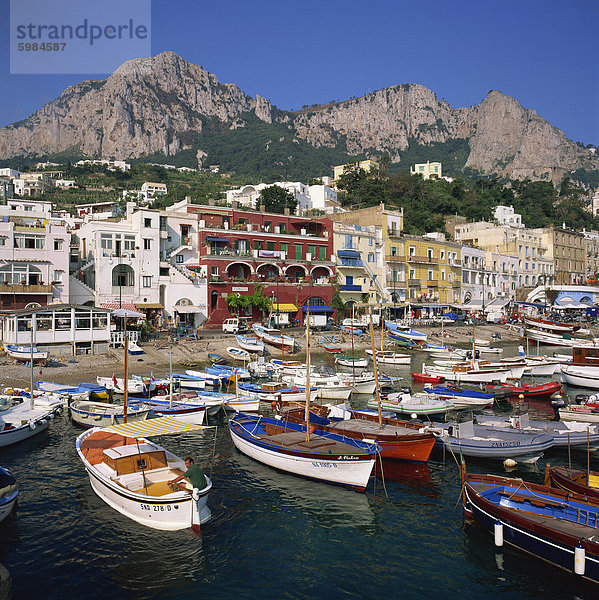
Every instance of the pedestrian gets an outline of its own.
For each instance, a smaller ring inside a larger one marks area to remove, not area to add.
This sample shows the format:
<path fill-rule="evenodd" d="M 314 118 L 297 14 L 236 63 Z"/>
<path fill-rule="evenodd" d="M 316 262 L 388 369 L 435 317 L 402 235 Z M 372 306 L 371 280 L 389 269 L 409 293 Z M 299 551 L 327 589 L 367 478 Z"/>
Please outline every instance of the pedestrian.
<path fill-rule="evenodd" d="M 525 356 L 525 350 L 523 345 L 519 345 L 518 348 L 518 352 L 519 356 Z"/>

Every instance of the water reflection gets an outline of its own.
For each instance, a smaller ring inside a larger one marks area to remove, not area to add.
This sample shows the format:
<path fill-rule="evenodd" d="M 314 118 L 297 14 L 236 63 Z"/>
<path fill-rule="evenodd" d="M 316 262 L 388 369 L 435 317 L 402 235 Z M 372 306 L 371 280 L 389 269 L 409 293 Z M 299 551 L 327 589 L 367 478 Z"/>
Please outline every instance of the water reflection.
<path fill-rule="evenodd" d="M 278 510 L 298 510 L 317 520 L 320 526 L 328 528 L 373 525 L 374 515 L 368 495 L 338 487 L 308 480 L 288 474 L 281 473 L 242 454 L 236 453 L 230 460 L 240 485 L 249 486 L 253 493 L 270 494 L 274 491 L 279 495 Z"/>

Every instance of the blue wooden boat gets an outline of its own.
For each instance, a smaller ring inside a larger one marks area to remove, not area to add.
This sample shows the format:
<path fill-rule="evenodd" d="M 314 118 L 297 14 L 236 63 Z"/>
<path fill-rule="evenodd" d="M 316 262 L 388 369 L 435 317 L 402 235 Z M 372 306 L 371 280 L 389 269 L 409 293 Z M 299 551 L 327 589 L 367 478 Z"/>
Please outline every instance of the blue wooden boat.
<path fill-rule="evenodd" d="M 279 470 L 318 481 L 349 487 L 361 491 L 366 488 L 380 447 L 376 444 L 353 439 L 316 428 L 308 434 L 306 425 L 262 416 L 239 414 L 229 420 L 228 425 L 232 440 L 238 450 L 256 460 Z"/>
<path fill-rule="evenodd" d="M 465 517 L 474 519 L 494 536 L 495 545 L 499 547 L 506 543 L 591 582 L 599 583 L 599 501 L 579 494 L 499 476 L 467 473 L 462 467 L 463 502 Z"/>
<path fill-rule="evenodd" d="M 394 339 L 400 339 L 411 340 L 415 342 L 425 342 L 427 339 L 427 335 L 426 333 L 411 329 L 407 327 L 402 327 L 392 322 L 385 320 L 385 325 L 390 331 L 390 336 Z"/>
<path fill-rule="evenodd" d="M 228 361 L 229 360 L 225 357 L 216 353 L 208 353 L 208 358 L 213 364 L 222 365 L 226 365 Z"/>
<path fill-rule="evenodd" d="M 18 495 L 18 485 L 16 480 L 12 474 L 6 469 L 0 466 L 0 521 L 4 520 L 12 511 L 16 503 Z"/>

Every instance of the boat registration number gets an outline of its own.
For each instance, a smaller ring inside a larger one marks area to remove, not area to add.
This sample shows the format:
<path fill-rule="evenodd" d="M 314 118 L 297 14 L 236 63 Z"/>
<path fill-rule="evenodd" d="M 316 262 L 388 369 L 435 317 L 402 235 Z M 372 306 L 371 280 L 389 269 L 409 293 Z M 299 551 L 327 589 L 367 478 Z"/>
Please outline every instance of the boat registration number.
<path fill-rule="evenodd" d="M 171 511 L 171 506 L 169 505 L 166 506 L 162 505 L 155 505 L 153 506 L 145 504 L 141 504 L 140 506 L 141 510 L 151 511 L 158 512 Z"/>
<path fill-rule="evenodd" d="M 518 441 L 514 441 L 510 442 L 494 442 L 492 443 L 492 447 L 513 447 L 520 446 L 520 442 Z"/>
<path fill-rule="evenodd" d="M 318 468 L 324 467 L 325 468 L 337 468 L 337 465 L 332 463 L 312 461 L 312 466 Z"/>

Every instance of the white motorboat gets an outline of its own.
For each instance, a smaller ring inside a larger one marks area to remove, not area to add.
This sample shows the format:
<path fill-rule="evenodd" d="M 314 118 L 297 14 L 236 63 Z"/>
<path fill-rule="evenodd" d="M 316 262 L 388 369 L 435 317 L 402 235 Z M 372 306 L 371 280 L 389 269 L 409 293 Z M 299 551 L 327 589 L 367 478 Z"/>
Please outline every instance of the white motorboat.
<path fill-rule="evenodd" d="M 252 328 L 256 336 L 264 342 L 268 344 L 288 352 L 293 352 L 295 347 L 295 340 L 293 337 L 284 335 L 280 330 L 268 328 L 253 323 Z"/>
<path fill-rule="evenodd" d="M 376 357 L 377 363 L 385 364 L 400 365 L 407 365 L 411 364 L 412 355 L 408 354 L 399 353 L 391 351 L 376 351 Z M 368 355 L 372 356 L 374 352 L 370 349 L 366 349 L 365 351 Z"/>
<path fill-rule="evenodd" d="M 261 400 L 270 402 L 276 400 L 280 397 L 284 400 L 291 401 L 305 401 L 306 395 L 306 391 L 305 387 L 295 386 L 290 386 L 287 384 L 279 382 L 268 382 L 261 384 L 238 384 L 239 396 L 249 395 L 253 397 L 256 396 Z M 310 400 L 314 400 L 317 396 L 318 388 L 311 385 L 310 392 Z"/>
<path fill-rule="evenodd" d="M 123 423 L 125 415 L 125 409 L 124 405 L 99 402 L 85 401 L 75 401 L 70 404 L 71 419 L 79 425 L 86 427 L 108 427 L 112 425 Z M 131 422 L 147 419 L 152 409 L 152 405 L 147 405 L 143 404 L 127 406 L 127 422 Z"/>
<path fill-rule="evenodd" d="M 130 378 L 127 383 L 127 390 L 128 394 L 132 394 L 147 395 L 156 389 L 156 383 L 148 379 L 136 379 Z M 96 379 L 98 384 L 105 387 L 107 390 L 111 390 L 115 393 L 120 394 L 124 394 L 124 379 L 115 377 L 102 377 L 98 376 Z"/>
<path fill-rule="evenodd" d="M 335 363 L 341 366 L 353 368 L 364 368 L 368 366 L 368 359 L 354 356 L 341 354 L 337 354 L 335 357 Z"/>
<path fill-rule="evenodd" d="M 312 372 L 310 375 L 310 385 L 318 387 L 317 397 L 321 399 L 339 399 L 346 400 L 351 396 L 352 388 L 350 384 L 341 380 L 336 376 L 327 376 Z M 283 380 L 287 383 L 305 387 L 307 384 L 306 372 L 299 373 L 294 376 L 284 376 Z"/>
<path fill-rule="evenodd" d="M 412 414 L 419 416 L 437 414 L 444 414 L 455 408 L 451 400 L 446 400 L 434 395 L 423 393 L 414 394 L 399 392 L 390 394 L 385 398 L 380 400 L 381 409 L 398 413 L 411 415 Z M 378 403 L 375 397 L 367 402 L 368 406 L 372 408 L 378 408 Z"/>
<path fill-rule="evenodd" d="M 512 375 L 512 369 L 506 366 L 502 368 L 492 367 L 482 367 L 478 361 L 472 361 L 465 363 L 459 363 L 452 366 L 431 366 L 423 364 L 422 368 L 422 372 L 428 375 L 439 377 L 443 377 L 448 381 L 455 381 L 459 383 L 478 383 L 498 381 L 502 383 L 506 382 Z M 525 367 L 523 364 L 522 371 Z"/>
<path fill-rule="evenodd" d="M 239 360 L 250 360 L 250 354 L 248 350 L 241 348 L 231 346 L 226 349 L 228 354 L 233 358 Z"/>
<path fill-rule="evenodd" d="M 599 366 L 573 365 L 562 366 L 561 373 L 562 380 L 569 385 L 594 389 L 599 389 Z"/>
<path fill-rule="evenodd" d="M 32 351 L 31 346 L 17 346 L 8 344 L 4 346 L 8 356 L 20 362 L 31 362 L 33 357 L 33 363 L 36 364 L 46 361 L 49 355 L 48 351 L 43 351 L 34 346 Z"/>
<path fill-rule="evenodd" d="M 351 386 L 352 390 L 360 394 L 373 394 L 376 388 L 376 380 L 374 374 L 370 373 L 362 373 L 354 377 L 352 374 L 339 372 L 337 376 L 339 380 L 346 384 Z"/>
<path fill-rule="evenodd" d="M 263 354 L 265 347 L 263 341 L 259 340 L 254 337 L 249 336 L 245 336 L 237 334 L 235 337 L 240 348 L 252 353 Z"/>
<path fill-rule="evenodd" d="M 34 392 L 33 405 L 29 397 L 21 396 L 5 396 L 1 397 L 2 404 L 0 408 L 0 447 L 11 445 L 22 441 L 40 433 L 48 428 L 51 421 L 64 410 L 65 402 L 57 396 L 40 394 L 36 396 Z"/>
<path fill-rule="evenodd" d="M 183 490 L 171 487 L 168 482 L 183 474 L 186 470 L 184 461 L 161 446 L 147 440 L 148 436 L 185 432 L 202 429 L 202 426 L 186 424 L 168 417 L 163 417 L 146 421 L 130 423 L 102 429 L 96 427 L 81 434 L 76 441 L 76 450 L 89 476 L 92 488 L 96 494 L 110 506 L 122 514 L 143 525 L 160 530 L 178 530 L 201 525 L 210 519 L 211 514 L 206 502 L 213 483 L 206 477 L 205 487 Z"/>

